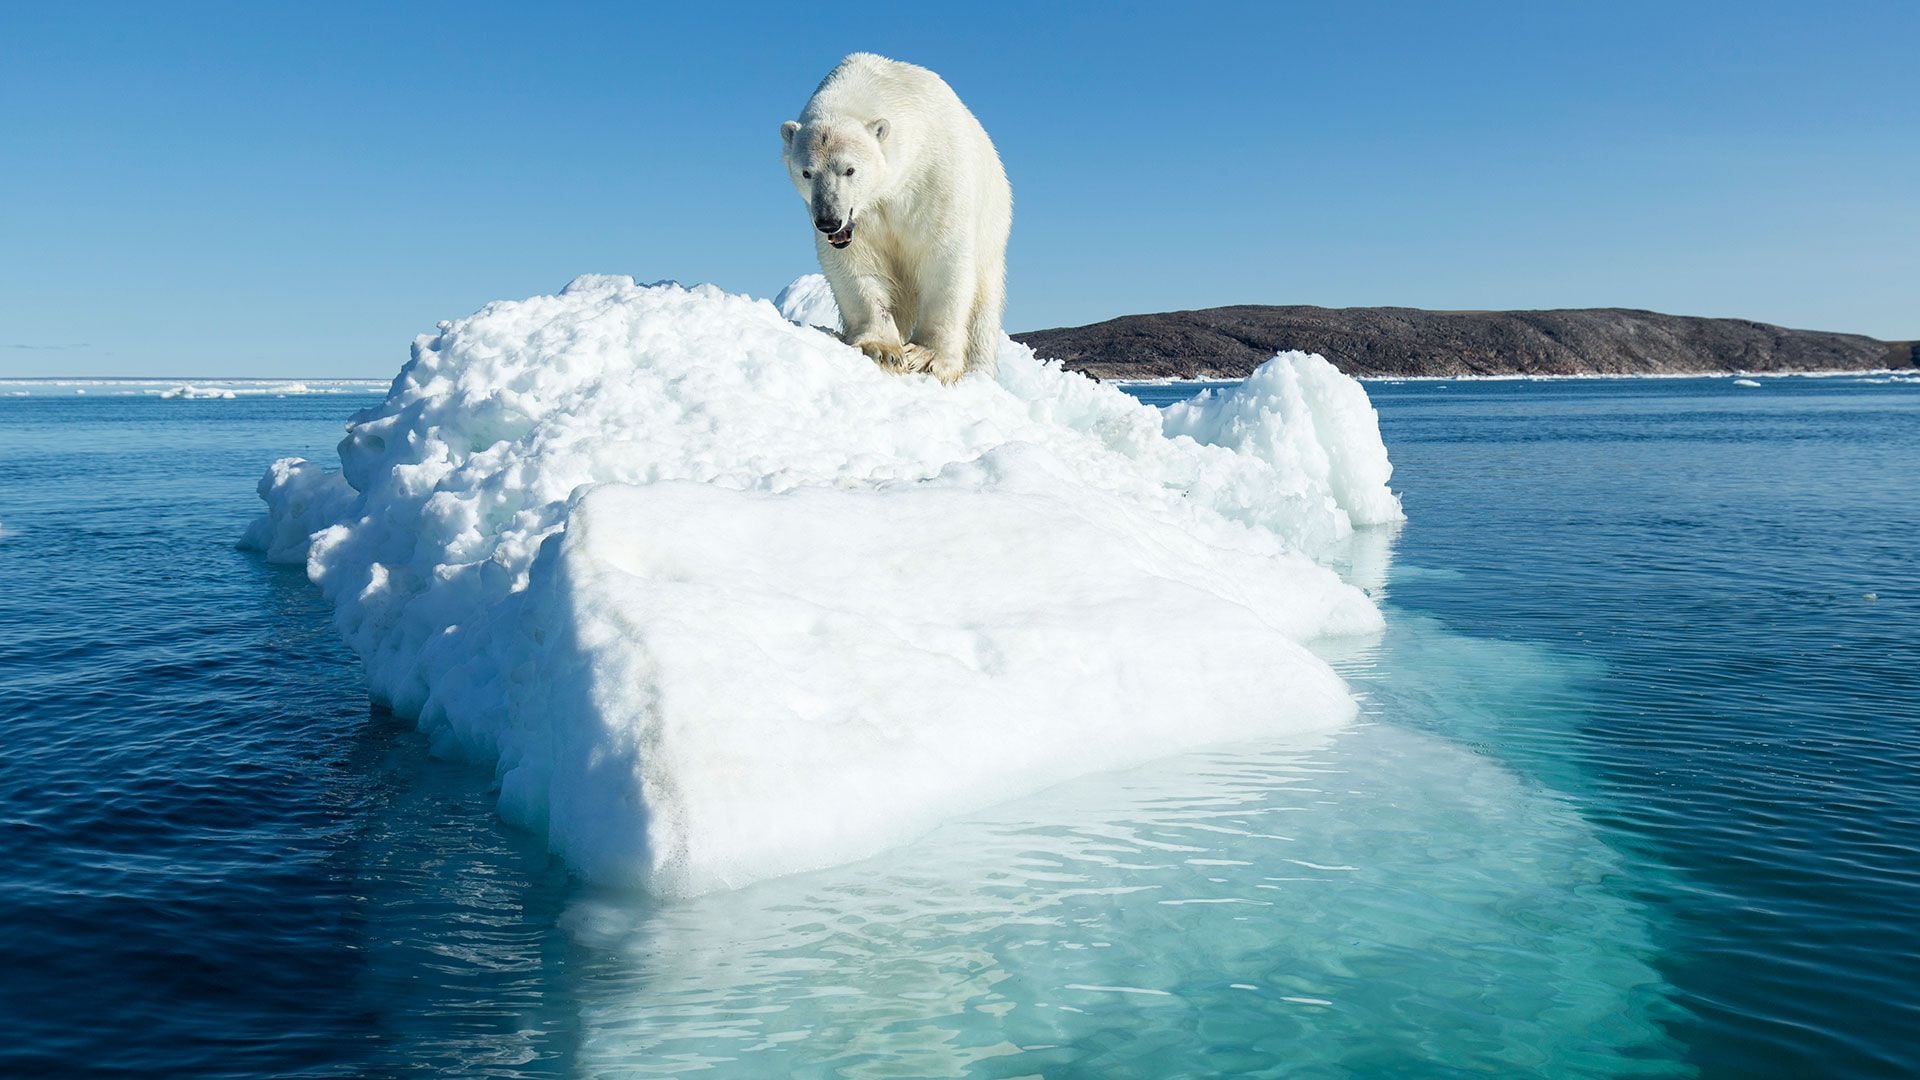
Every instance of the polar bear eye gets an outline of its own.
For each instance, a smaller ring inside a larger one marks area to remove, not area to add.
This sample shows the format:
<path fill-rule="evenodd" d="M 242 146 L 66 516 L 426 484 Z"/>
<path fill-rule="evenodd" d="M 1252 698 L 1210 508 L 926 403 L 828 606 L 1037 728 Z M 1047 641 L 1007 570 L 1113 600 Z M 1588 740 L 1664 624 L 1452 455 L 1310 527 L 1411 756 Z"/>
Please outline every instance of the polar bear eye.
<path fill-rule="evenodd" d="M 810 179 L 812 175 L 810 170 L 803 170 L 802 174 L 803 178 Z"/>
<path fill-rule="evenodd" d="M 855 171 L 853 167 L 848 167 L 843 174 L 846 176 L 853 176 Z"/>

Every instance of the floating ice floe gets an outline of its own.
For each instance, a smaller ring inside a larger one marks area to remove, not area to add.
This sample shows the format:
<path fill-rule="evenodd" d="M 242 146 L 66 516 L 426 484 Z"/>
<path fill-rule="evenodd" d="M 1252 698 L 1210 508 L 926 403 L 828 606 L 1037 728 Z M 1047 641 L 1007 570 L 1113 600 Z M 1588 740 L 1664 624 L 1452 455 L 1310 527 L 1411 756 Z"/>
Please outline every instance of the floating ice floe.
<path fill-rule="evenodd" d="M 233 380 L 207 385 L 182 385 L 159 391 L 158 396 L 164 399 L 217 399 L 232 400 L 240 397 L 263 396 L 283 397 L 322 394 L 365 393 L 382 388 L 387 384 L 358 380 L 339 380 L 310 385 L 306 382 L 278 382 Z M 150 388 L 131 392 L 154 393 Z"/>
<path fill-rule="evenodd" d="M 209 399 L 235 399 L 238 395 L 232 388 L 210 387 L 203 387 L 192 385 L 181 385 L 162 391 L 158 396 L 164 399 L 204 400 Z"/>
<path fill-rule="evenodd" d="M 279 561 L 304 562 L 365 665 L 373 697 L 419 722 L 439 750 L 494 764 L 502 815 L 537 832 L 588 879 L 693 894 L 862 858 L 963 813 L 1088 772 L 1132 765 L 1194 746 L 1339 725 L 1355 712 L 1347 688 L 1303 642 L 1378 630 L 1378 609 L 1326 566 L 1359 528 L 1400 518 L 1374 413 L 1361 388 L 1319 357 L 1283 353 L 1238 389 L 1165 414 L 1003 341 L 999 373 L 943 387 L 927 376 L 891 376 L 816 326 L 838 323 L 818 278 L 796 281 L 776 306 L 709 287 L 639 286 L 625 277 L 581 277 L 558 295 L 495 303 L 420 340 L 385 401 L 354 416 L 335 471 L 299 459 L 276 462 L 259 484 L 268 509 L 241 541 Z"/>

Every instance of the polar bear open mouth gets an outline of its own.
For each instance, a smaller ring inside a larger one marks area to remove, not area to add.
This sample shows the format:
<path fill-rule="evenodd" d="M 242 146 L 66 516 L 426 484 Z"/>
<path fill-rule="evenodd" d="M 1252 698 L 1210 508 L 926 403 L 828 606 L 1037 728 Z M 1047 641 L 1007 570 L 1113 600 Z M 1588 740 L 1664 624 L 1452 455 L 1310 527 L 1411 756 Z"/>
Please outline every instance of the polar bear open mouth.
<path fill-rule="evenodd" d="M 840 231 L 827 235 L 827 242 L 836 249 L 846 248 L 850 243 L 855 225 L 849 220 Z"/>

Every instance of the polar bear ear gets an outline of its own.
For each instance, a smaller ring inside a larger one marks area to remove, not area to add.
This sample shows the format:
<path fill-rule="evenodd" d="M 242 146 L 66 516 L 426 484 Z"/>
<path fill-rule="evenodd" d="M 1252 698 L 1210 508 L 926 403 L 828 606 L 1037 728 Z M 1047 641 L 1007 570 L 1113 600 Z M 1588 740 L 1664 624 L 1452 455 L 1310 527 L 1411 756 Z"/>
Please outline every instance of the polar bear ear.
<path fill-rule="evenodd" d="M 800 128 L 800 124 L 796 121 L 790 120 L 782 123 L 780 131 L 785 145 L 791 146 L 794 136 Z"/>
<path fill-rule="evenodd" d="M 882 142 L 886 140 L 890 127 L 887 119 L 876 119 L 868 124 L 869 129 L 876 141 Z"/>

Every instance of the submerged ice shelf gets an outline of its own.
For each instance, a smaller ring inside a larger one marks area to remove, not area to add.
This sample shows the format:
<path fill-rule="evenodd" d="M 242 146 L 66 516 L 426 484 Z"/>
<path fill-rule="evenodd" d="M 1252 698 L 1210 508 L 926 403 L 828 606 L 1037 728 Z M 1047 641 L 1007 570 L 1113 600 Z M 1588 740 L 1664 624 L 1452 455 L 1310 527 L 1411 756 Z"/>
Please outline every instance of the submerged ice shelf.
<path fill-rule="evenodd" d="M 417 720 L 439 749 L 494 764 L 505 817 L 537 831 L 585 877 L 672 894 L 698 893 L 865 857 L 964 813 L 1071 777 L 1227 740 L 1340 725 L 1355 711 L 1344 684 L 1303 642 L 1379 629 L 1379 611 L 1324 564 L 1356 528 L 1399 518 L 1375 415 L 1362 389 L 1318 357 L 1283 353 L 1244 384 L 1165 414 L 1004 341 L 998 374 L 943 388 L 929 378 L 891 376 L 813 325 L 838 321 L 816 277 L 794 283 L 775 306 L 715 289 L 587 276 L 557 295 L 493 304 L 422 339 L 384 402 L 355 416 L 334 471 L 307 461 L 276 461 L 259 486 L 268 508 L 242 541 L 279 561 L 304 562 L 364 664 L 374 698 Z"/>

